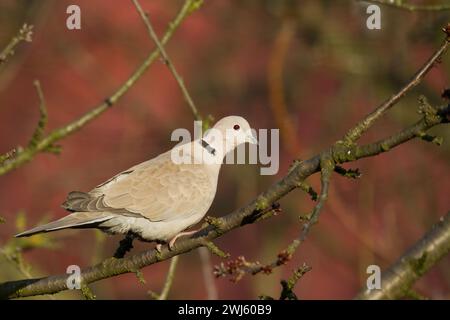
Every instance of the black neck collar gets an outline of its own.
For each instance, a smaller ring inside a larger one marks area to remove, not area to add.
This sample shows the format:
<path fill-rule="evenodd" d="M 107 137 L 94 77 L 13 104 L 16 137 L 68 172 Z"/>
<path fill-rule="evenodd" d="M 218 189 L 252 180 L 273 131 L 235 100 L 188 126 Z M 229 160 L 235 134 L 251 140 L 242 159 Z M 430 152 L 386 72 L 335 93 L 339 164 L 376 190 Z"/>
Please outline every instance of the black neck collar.
<path fill-rule="evenodd" d="M 202 138 L 200 141 L 201 146 L 207 150 L 211 155 L 215 156 L 216 152 L 216 149 L 214 148 L 204 140 Z"/>

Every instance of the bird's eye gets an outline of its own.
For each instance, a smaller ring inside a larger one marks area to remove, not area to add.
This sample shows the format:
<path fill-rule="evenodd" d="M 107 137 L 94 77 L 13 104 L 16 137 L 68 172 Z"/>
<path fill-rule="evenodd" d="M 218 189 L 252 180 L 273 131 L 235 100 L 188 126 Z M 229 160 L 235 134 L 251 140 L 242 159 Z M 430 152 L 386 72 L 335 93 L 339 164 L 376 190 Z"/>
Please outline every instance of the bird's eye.
<path fill-rule="evenodd" d="M 239 130 L 240 128 L 241 127 L 237 124 L 235 124 L 233 128 L 235 130 Z"/>

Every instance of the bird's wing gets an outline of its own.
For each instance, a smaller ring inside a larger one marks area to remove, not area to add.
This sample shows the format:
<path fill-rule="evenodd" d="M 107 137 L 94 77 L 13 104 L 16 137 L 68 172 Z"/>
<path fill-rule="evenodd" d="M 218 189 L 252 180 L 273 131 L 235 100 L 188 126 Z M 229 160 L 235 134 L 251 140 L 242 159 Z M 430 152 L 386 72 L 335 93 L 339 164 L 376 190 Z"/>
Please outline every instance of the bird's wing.
<path fill-rule="evenodd" d="M 195 214 L 204 213 L 209 207 L 215 194 L 216 186 L 202 165 L 190 164 L 177 165 L 171 161 L 169 152 L 131 168 L 119 174 L 97 187 L 87 194 L 79 193 L 73 195 L 72 206 L 67 210 L 78 211 L 108 211 L 131 215 L 136 214 L 141 215 L 153 221 L 169 220 L 176 218 L 186 218 Z"/>

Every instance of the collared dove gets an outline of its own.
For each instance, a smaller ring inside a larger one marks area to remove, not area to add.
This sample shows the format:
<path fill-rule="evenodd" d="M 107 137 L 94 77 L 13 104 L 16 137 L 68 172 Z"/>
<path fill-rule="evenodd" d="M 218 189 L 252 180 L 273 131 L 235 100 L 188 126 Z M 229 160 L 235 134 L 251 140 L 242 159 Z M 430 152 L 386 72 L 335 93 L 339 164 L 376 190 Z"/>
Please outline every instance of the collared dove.
<path fill-rule="evenodd" d="M 204 137 L 183 145 L 178 145 L 169 151 L 120 173 L 86 193 L 77 191 L 70 192 L 62 207 L 72 213 L 58 220 L 34 228 L 16 235 L 20 237 L 69 228 L 97 228 L 107 233 L 130 235 L 145 241 L 168 242 L 172 246 L 178 236 L 194 233 L 182 231 L 199 222 L 210 208 L 216 193 L 219 171 L 225 155 L 242 143 L 257 143 L 246 120 L 238 116 L 228 116 L 220 120 Z M 189 161 L 181 163 L 174 156 L 179 155 L 182 150 Z"/>

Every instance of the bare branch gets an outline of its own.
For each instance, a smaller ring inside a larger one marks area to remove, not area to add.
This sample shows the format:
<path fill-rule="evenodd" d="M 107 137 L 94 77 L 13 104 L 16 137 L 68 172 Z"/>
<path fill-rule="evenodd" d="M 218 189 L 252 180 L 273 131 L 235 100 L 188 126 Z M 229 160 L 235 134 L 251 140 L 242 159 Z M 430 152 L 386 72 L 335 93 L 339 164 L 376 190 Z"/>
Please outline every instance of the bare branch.
<path fill-rule="evenodd" d="M 224 252 L 211 241 L 205 241 L 204 243 L 204 247 L 209 250 L 209 252 L 221 258 L 227 258 L 230 256 L 229 253 Z"/>
<path fill-rule="evenodd" d="M 18 150 L 20 151 L 21 148 L 19 146 L 18 148 L 14 148 L 11 150 L 5 153 L 0 155 L 0 165 L 1 165 L 6 161 L 11 159 L 16 155 Z"/>
<path fill-rule="evenodd" d="M 342 167 L 337 165 L 334 169 L 335 172 L 345 177 L 352 179 L 357 179 L 361 177 L 362 175 L 357 167 L 357 169 L 346 169 Z"/>
<path fill-rule="evenodd" d="M 34 148 L 42 139 L 46 125 L 47 125 L 48 117 L 45 100 L 40 83 L 38 80 L 34 80 L 34 85 L 36 89 L 39 100 L 39 105 L 40 115 L 38 123 L 36 128 L 28 144 L 28 148 Z"/>
<path fill-rule="evenodd" d="M 168 296 L 170 289 L 172 285 L 176 269 L 179 258 L 179 256 L 174 256 L 171 260 L 169 270 L 167 274 L 165 283 L 161 293 L 159 296 L 158 300 L 166 300 Z"/>
<path fill-rule="evenodd" d="M 300 182 L 298 187 L 302 190 L 309 194 L 311 198 L 311 200 L 316 201 L 317 201 L 318 197 L 318 195 L 316 191 L 309 185 L 304 181 Z"/>
<path fill-rule="evenodd" d="M 6 62 L 8 58 L 14 54 L 14 51 L 17 46 L 23 41 L 27 42 L 31 42 L 32 41 L 33 25 L 28 25 L 25 23 L 20 29 L 15 37 L 14 36 L 11 40 L 3 50 L 0 54 L 0 66 Z"/>
<path fill-rule="evenodd" d="M 428 271 L 440 260 L 449 254 L 450 250 L 450 212 L 448 212 L 445 217 L 442 217 L 439 222 L 435 225 L 411 248 L 402 256 L 387 270 L 382 273 L 381 290 L 373 290 L 363 289 L 356 297 L 356 299 L 397 299 L 402 298 L 410 294 L 411 286 Z"/>
<path fill-rule="evenodd" d="M 420 137 L 422 133 L 434 126 L 441 123 L 447 123 L 447 118 L 450 112 L 450 105 L 449 105 L 436 108 L 436 115 L 430 114 L 424 117 L 413 125 L 389 137 L 367 145 L 351 147 L 349 148 L 336 148 L 335 158 L 339 160 L 339 162 L 347 162 L 356 157 L 357 159 L 374 156 L 387 151 L 400 145 L 416 137 Z"/>
<path fill-rule="evenodd" d="M 83 284 L 80 290 L 82 294 L 86 300 L 96 300 L 96 296 L 87 285 Z"/>
<path fill-rule="evenodd" d="M 316 204 L 310 216 L 302 219 L 306 221 L 305 222 L 299 236 L 293 240 L 287 247 L 278 254 L 275 260 L 267 264 L 262 264 L 259 262 L 249 262 L 243 257 L 223 263 L 216 267 L 214 272 L 217 277 L 231 276 L 231 280 L 235 282 L 239 281 L 245 274 L 250 274 L 254 275 L 259 273 L 270 274 L 274 268 L 284 265 L 291 260 L 298 247 L 304 242 L 312 226 L 317 223 L 324 204 L 327 201 L 330 178 L 334 168 L 334 162 L 331 160 L 330 153 L 324 152 L 321 156 L 320 164 L 321 176 L 321 191 Z"/>
<path fill-rule="evenodd" d="M 446 38 L 440 47 L 426 62 L 410 80 L 406 85 L 384 102 L 361 121 L 354 127 L 348 131 L 344 138 L 344 142 L 347 144 L 353 143 L 359 139 L 363 133 L 367 131 L 375 122 L 378 119 L 382 116 L 392 107 L 410 90 L 418 85 L 425 76 L 448 49 L 450 38 L 446 30 Z"/>
<path fill-rule="evenodd" d="M 294 271 L 292 276 L 286 281 L 287 280 L 282 280 L 281 283 L 282 287 L 282 291 L 280 296 L 280 300 L 298 300 L 297 296 L 296 295 L 293 291 L 295 286 L 302 277 L 308 272 L 312 270 L 312 268 L 305 263 L 303 263 L 303 265 L 295 270 Z"/>
<path fill-rule="evenodd" d="M 200 114 L 193 101 L 186 87 L 182 78 L 177 71 L 173 63 L 166 52 L 163 45 L 158 38 L 156 34 L 150 21 L 150 18 L 148 14 L 144 12 L 138 1 L 139 0 L 132 0 L 144 23 L 152 40 L 154 41 L 162 57 L 165 64 L 169 69 L 173 75 L 177 82 L 182 92 L 184 97 L 192 112 L 194 116 L 195 120 L 202 120 Z"/>

